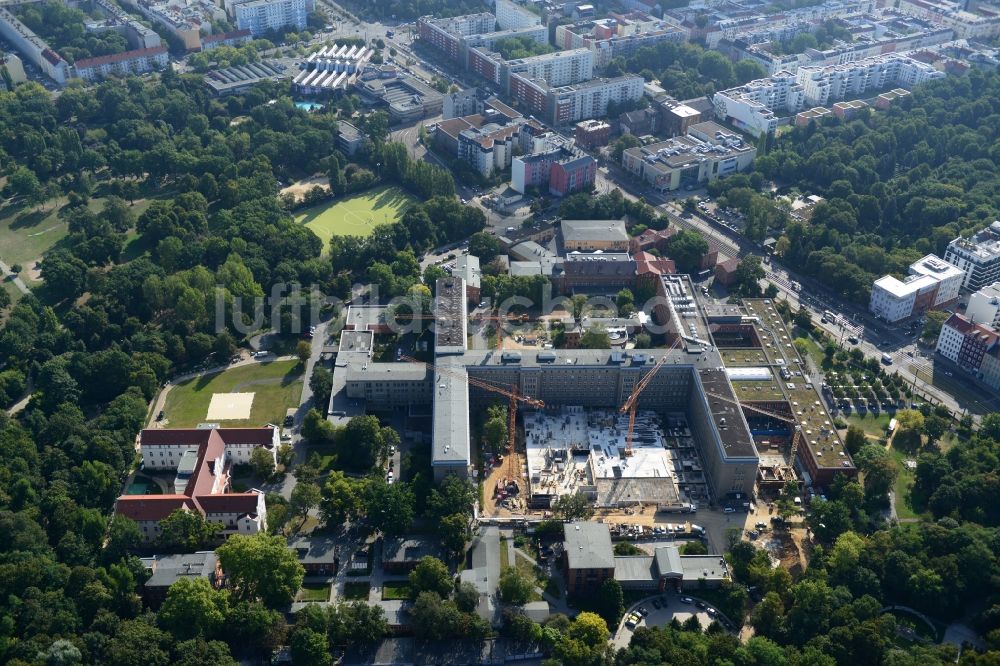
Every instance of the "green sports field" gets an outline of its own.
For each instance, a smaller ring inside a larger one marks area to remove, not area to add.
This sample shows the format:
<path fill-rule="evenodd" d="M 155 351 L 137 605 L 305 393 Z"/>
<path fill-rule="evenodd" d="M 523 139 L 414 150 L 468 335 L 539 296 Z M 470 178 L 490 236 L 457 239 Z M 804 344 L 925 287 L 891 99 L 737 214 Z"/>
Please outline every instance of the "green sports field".
<path fill-rule="evenodd" d="M 332 236 L 369 236 L 375 224 L 396 223 L 406 208 L 416 200 L 399 188 L 391 186 L 382 186 L 364 192 L 326 202 L 303 210 L 296 215 L 296 221 L 304 224 L 323 240 L 325 245 Z"/>
<path fill-rule="evenodd" d="M 220 373 L 203 376 L 177 384 L 168 393 L 164 408 L 168 427 L 193 427 L 200 423 L 207 422 L 207 409 L 214 393 L 251 392 L 255 394 L 249 419 L 225 420 L 220 423 L 227 427 L 249 427 L 262 426 L 268 423 L 281 424 L 287 409 L 298 405 L 302 386 L 302 368 L 298 361 L 286 360 L 248 364 L 228 369 Z"/>

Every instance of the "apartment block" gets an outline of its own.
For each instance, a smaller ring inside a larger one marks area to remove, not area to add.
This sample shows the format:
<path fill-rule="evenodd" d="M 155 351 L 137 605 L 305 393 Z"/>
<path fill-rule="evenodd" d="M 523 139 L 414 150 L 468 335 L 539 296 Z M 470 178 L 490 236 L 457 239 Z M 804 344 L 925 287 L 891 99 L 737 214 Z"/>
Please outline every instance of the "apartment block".
<path fill-rule="evenodd" d="M 899 11 L 939 23 L 954 30 L 956 39 L 993 39 L 1000 36 L 1000 7 L 993 3 L 983 2 L 965 2 L 949 0 L 899 0 L 897 7 Z"/>
<path fill-rule="evenodd" d="M 248 29 L 243 29 L 230 32 L 214 34 L 202 37 L 202 50 L 205 51 L 224 46 L 237 47 L 252 40 L 252 32 Z"/>
<path fill-rule="evenodd" d="M 7 90 L 7 80 L 13 86 L 26 81 L 27 79 L 21 59 L 15 54 L 10 53 L 0 54 L 0 73 L 6 72 L 6 75 L 0 77 L 0 89 Z"/>
<path fill-rule="evenodd" d="M 965 274 L 963 285 L 965 289 L 975 291 L 1000 280 L 1000 221 L 995 221 L 988 227 L 968 238 L 959 237 L 950 242 L 945 253 L 945 260 L 963 270 Z"/>
<path fill-rule="evenodd" d="M 880 90 L 893 85 L 914 86 L 935 78 L 943 78 L 945 74 L 926 64 L 905 56 L 893 54 L 869 58 L 841 65 L 800 67 L 796 75 L 796 83 L 802 87 L 804 104 L 812 106 L 824 106 L 843 99 L 859 96 L 870 91 Z"/>
<path fill-rule="evenodd" d="M 553 53 L 507 61 L 504 64 L 505 80 L 515 74 L 522 78 L 540 80 L 552 87 L 565 86 L 592 79 L 594 68 L 594 57 L 589 49 L 574 49 L 567 51 L 558 51 Z"/>
<path fill-rule="evenodd" d="M 940 309 L 957 300 L 961 288 L 964 275 L 961 269 L 931 254 L 913 263 L 909 268 L 909 275 L 902 281 L 888 274 L 875 281 L 872 289 L 869 310 L 878 317 L 889 322 L 894 322 L 922 314 L 930 309 Z"/>
<path fill-rule="evenodd" d="M 986 325 L 995 329 L 1000 328 L 1000 282 L 995 282 L 979 290 L 970 296 L 966 310 L 965 315 L 971 322 Z"/>
<path fill-rule="evenodd" d="M 965 371 L 978 375 L 986 355 L 997 347 L 1000 337 L 993 328 L 980 324 L 975 324 L 963 315 L 954 314 L 943 324 L 935 351 L 958 365 Z"/>
<path fill-rule="evenodd" d="M 511 164 L 511 189 L 523 195 L 529 188 L 539 188 L 556 196 L 563 196 L 575 191 L 587 190 L 593 187 L 596 176 L 596 162 L 594 158 L 553 137 L 539 139 L 533 142 L 532 152 L 514 157 Z"/>
<path fill-rule="evenodd" d="M 595 79 L 583 83 L 548 89 L 545 113 L 546 120 L 554 125 L 561 126 L 571 124 L 588 119 L 606 117 L 610 103 L 622 104 L 639 100 L 643 93 L 643 78 L 636 75 L 625 75 L 620 77 Z"/>
<path fill-rule="evenodd" d="M 496 23 L 501 30 L 510 30 L 533 27 L 539 25 L 541 21 L 540 17 L 536 14 L 510 0 L 496 0 L 494 8 Z"/>
<path fill-rule="evenodd" d="M 304 30 L 307 26 L 308 13 L 312 10 L 312 0 L 251 0 L 233 5 L 233 16 L 238 30 L 249 30 L 255 38 L 269 32 L 290 29 L 296 31 Z"/>
<path fill-rule="evenodd" d="M 59 85 L 65 85 L 71 74 L 71 66 L 39 37 L 5 8 L 0 7 L 0 35 L 23 56 Z"/>
<path fill-rule="evenodd" d="M 787 116 L 796 114 L 807 107 L 825 106 L 849 97 L 854 97 L 894 85 L 913 86 L 935 78 L 943 78 L 945 74 L 924 63 L 902 55 L 890 54 L 841 65 L 800 67 L 796 73 L 782 71 L 766 79 L 755 80 L 741 86 L 716 93 L 713 97 L 716 116 L 755 136 L 776 131 L 780 114 Z"/>
<path fill-rule="evenodd" d="M 662 142 L 631 148 L 624 151 L 622 157 L 622 167 L 635 177 L 647 183 L 656 190 L 663 192 L 714 180 L 721 177 L 745 170 L 751 166 L 756 155 L 756 148 L 748 144 L 738 135 L 713 122 L 706 122 L 690 126 L 687 136 L 673 138 Z"/>
<path fill-rule="evenodd" d="M 92 58 L 79 60 L 74 64 L 74 72 L 77 77 L 86 81 L 96 81 L 112 76 L 126 76 L 134 74 L 142 74 L 163 69 L 169 66 L 168 48 L 162 46 L 152 48 L 136 50 Z"/>
<path fill-rule="evenodd" d="M 603 69 L 615 57 L 631 57 L 641 48 L 654 46 L 662 41 L 675 42 L 685 41 L 690 33 L 683 28 L 663 19 L 658 19 L 640 11 L 623 14 L 610 14 L 608 18 L 574 24 L 557 26 L 555 32 L 555 43 L 562 49 L 588 48 L 593 52 L 597 69 Z"/>
<path fill-rule="evenodd" d="M 716 117 L 756 137 L 765 134 L 775 134 L 778 124 L 777 113 L 794 114 L 804 106 L 804 90 L 791 72 L 781 71 L 768 78 L 753 80 L 741 86 L 718 92 L 713 97 L 713 101 Z"/>

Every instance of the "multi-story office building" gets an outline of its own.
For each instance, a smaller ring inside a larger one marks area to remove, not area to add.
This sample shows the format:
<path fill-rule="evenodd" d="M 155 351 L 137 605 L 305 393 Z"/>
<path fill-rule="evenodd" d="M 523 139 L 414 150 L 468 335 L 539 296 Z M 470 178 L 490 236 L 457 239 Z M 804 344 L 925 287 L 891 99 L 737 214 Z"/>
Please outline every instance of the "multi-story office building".
<path fill-rule="evenodd" d="M 922 314 L 930 309 L 940 309 L 958 300 L 964 274 L 960 269 L 933 255 L 928 255 L 910 265 L 908 277 L 902 281 L 890 275 L 886 275 L 874 282 L 871 294 L 869 309 L 876 316 L 888 322 L 894 322 Z"/>
<path fill-rule="evenodd" d="M 152 48 L 129 51 L 120 53 L 75 61 L 74 70 L 75 74 L 78 78 L 89 81 L 101 80 L 109 76 L 127 76 L 131 74 L 141 74 L 161 70 L 169 66 L 168 48 L 162 46 Z"/>
<path fill-rule="evenodd" d="M 740 136 L 713 122 L 706 122 L 690 126 L 687 136 L 677 137 L 661 142 L 627 149 L 623 152 L 622 165 L 625 170 L 661 192 L 712 181 L 718 178 L 745 170 L 751 166 L 756 154 L 756 148 L 744 142 Z"/>
<path fill-rule="evenodd" d="M 313 0 L 250 0 L 233 5 L 233 14 L 237 29 L 242 30 L 249 30 L 256 37 L 274 31 L 279 31 L 289 29 L 297 31 L 304 30 L 307 26 L 308 13 L 312 10 Z"/>
<path fill-rule="evenodd" d="M 968 238 L 959 237 L 950 242 L 945 253 L 945 260 L 963 270 L 965 274 L 963 285 L 965 289 L 975 291 L 1000 280 L 1000 221 L 995 221 L 988 227 Z"/>
<path fill-rule="evenodd" d="M 966 310 L 965 315 L 971 322 L 986 325 L 995 329 L 1000 328 L 1000 282 L 995 282 L 982 288 L 970 296 Z"/>

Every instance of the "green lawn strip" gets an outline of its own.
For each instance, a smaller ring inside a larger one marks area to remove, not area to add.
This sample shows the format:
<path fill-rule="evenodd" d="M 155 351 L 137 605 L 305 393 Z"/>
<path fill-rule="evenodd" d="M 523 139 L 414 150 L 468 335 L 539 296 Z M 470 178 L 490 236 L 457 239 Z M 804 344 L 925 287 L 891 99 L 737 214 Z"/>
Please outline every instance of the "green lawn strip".
<path fill-rule="evenodd" d="M 207 421 L 208 406 L 214 393 L 241 392 L 255 392 L 250 419 L 221 421 L 222 425 L 229 427 L 252 426 L 261 426 L 268 423 L 281 423 L 287 409 L 298 405 L 301 396 L 302 382 L 302 368 L 298 361 L 289 360 L 251 364 L 229 369 L 222 372 L 192 379 L 174 386 L 168 394 L 164 410 L 170 427 L 192 427 Z"/>
<path fill-rule="evenodd" d="M 530 579 L 543 588 L 547 582 L 547 579 L 541 571 L 528 559 L 522 554 L 515 551 L 515 565 L 519 572 Z M 542 600 L 542 596 L 537 591 L 533 589 L 529 601 L 538 601 Z"/>
<path fill-rule="evenodd" d="M 367 582 L 346 582 L 344 586 L 344 591 L 342 598 L 346 600 L 368 600 L 370 589 L 370 584 Z"/>
<path fill-rule="evenodd" d="M 313 231 L 323 242 L 325 246 L 333 235 L 369 236 L 376 225 L 396 223 L 401 215 L 415 200 L 398 187 L 382 186 L 364 192 L 324 202 L 300 211 L 295 215 L 296 221 L 303 224 Z"/>
<path fill-rule="evenodd" d="M 410 585 L 408 581 L 397 581 L 393 582 L 385 582 L 383 586 L 382 600 L 407 600 L 411 598 L 412 592 Z"/>
<path fill-rule="evenodd" d="M 312 584 L 308 583 L 302 585 L 298 597 L 299 601 L 306 602 L 319 602 L 328 601 L 330 594 L 330 585 L 322 583 Z"/>
<path fill-rule="evenodd" d="M 500 566 L 502 570 L 510 566 L 509 561 L 509 551 L 508 542 L 505 537 L 501 537 L 500 542 Z"/>
<path fill-rule="evenodd" d="M 915 472 L 907 468 L 903 461 L 910 459 L 916 460 L 916 454 L 907 454 L 890 447 L 889 452 L 897 464 L 898 473 L 894 484 L 895 506 L 898 519 L 917 519 L 921 516 L 913 510 L 910 497 L 910 492 L 915 480 Z"/>

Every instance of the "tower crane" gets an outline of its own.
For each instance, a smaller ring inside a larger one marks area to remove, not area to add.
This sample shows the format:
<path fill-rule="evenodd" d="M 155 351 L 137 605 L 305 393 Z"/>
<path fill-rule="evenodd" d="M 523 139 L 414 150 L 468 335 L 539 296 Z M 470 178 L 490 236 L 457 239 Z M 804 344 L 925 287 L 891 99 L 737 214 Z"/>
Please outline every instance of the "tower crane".
<path fill-rule="evenodd" d="M 515 385 L 507 387 L 469 376 L 449 368 L 433 365 L 408 356 L 403 356 L 402 360 L 413 363 L 423 365 L 431 370 L 464 382 L 470 385 L 507 397 L 509 402 L 508 407 L 508 448 L 511 465 L 511 476 L 513 476 L 513 463 L 516 440 L 516 415 L 519 402 L 520 403 L 537 408 L 542 408 L 546 405 L 543 401 L 519 393 Z"/>
<path fill-rule="evenodd" d="M 619 410 L 623 414 L 628 412 L 629 416 L 629 421 L 627 433 L 625 455 L 630 457 L 633 453 L 632 447 L 633 431 L 636 417 L 638 397 L 650 382 L 655 374 L 665 362 L 669 352 L 676 347 L 682 338 L 678 336 L 671 345 L 656 363 L 636 384 L 633 390 Z"/>

